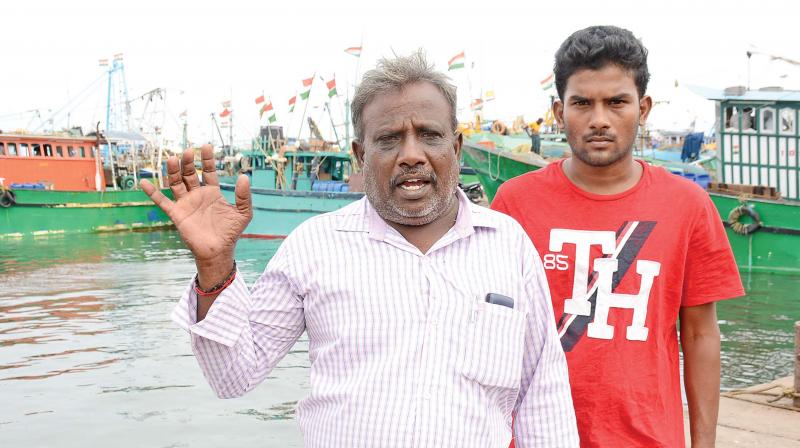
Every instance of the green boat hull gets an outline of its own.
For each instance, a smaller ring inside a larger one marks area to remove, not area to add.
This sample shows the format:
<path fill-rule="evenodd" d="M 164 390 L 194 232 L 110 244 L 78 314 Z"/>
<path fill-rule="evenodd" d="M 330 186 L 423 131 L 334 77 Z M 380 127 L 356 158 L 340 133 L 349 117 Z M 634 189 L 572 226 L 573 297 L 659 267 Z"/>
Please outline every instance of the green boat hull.
<path fill-rule="evenodd" d="M 0 208 L 0 238 L 4 238 L 60 234 L 145 230 L 167 228 L 173 226 L 168 217 L 156 206 L 150 200 L 144 192 L 136 190 L 128 191 L 86 192 L 37 190 L 15 190 L 16 203 L 8 208 Z M 164 193 L 171 197 L 171 193 L 167 189 Z"/>
<path fill-rule="evenodd" d="M 709 194 L 727 228 L 727 234 L 739 268 L 745 271 L 783 273 L 796 274 L 800 273 L 800 203 L 791 201 L 749 199 L 741 201 L 739 197 L 710 192 Z M 540 168 L 547 164 L 536 160 L 529 154 L 516 154 L 506 151 L 487 148 L 477 144 L 465 143 L 463 147 L 464 161 L 475 170 L 490 202 L 493 200 L 499 186 L 509 179 Z M 762 224 L 761 228 L 748 235 L 741 235 L 733 231 L 727 222 L 730 212 L 744 202 L 751 206 L 759 215 Z"/>
<path fill-rule="evenodd" d="M 726 226 L 726 231 L 738 265 L 741 269 L 754 272 L 769 272 L 796 273 L 800 272 L 800 203 L 796 202 L 748 198 L 744 199 L 734 196 L 711 192 L 710 196 Z M 728 223 L 731 211 L 743 204 L 750 207 L 757 213 L 762 224 L 760 228 L 747 235 L 742 235 L 735 232 Z"/>
<path fill-rule="evenodd" d="M 512 178 L 547 165 L 546 161 L 531 153 L 519 154 L 485 147 L 467 140 L 462 147 L 462 156 L 465 163 L 473 169 L 484 190 L 487 199 L 491 202 L 496 194 L 498 187 L 504 182 Z"/>
<path fill-rule="evenodd" d="M 363 197 L 363 193 L 278 190 L 272 189 L 252 188 L 253 217 L 242 237 L 271 239 L 276 238 L 285 238 L 290 232 L 304 221 L 314 216 L 336 210 L 349 204 Z M 221 184 L 222 194 L 229 203 L 235 204 L 234 185 L 228 184 Z"/>

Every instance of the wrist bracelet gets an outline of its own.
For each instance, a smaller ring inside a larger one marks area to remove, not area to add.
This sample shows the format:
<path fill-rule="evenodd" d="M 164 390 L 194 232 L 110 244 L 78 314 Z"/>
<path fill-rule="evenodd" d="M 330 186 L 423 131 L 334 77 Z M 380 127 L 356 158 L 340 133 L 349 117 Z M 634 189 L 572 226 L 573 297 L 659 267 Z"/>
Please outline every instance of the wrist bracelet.
<path fill-rule="evenodd" d="M 206 290 L 202 289 L 199 285 L 198 276 L 195 277 L 194 288 L 197 295 L 202 296 L 209 296 L 218 294 L 231 284 L 235 278 L 237 270 L 235 259 L 234 261 L 232 270 L 226 278 L 210 288 Z"/>

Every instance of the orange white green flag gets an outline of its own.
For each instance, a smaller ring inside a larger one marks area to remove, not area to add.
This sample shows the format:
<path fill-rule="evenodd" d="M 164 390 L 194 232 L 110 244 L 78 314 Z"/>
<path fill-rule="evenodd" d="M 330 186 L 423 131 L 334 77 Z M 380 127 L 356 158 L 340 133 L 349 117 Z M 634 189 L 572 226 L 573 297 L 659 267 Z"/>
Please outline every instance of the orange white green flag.
<path fill-rule="evenodd" d="M 329 98 L 337 95 L 336 84 L 335 77 L 329 81 L 326 82 L 326 85 L 329 91 L 328 94 Z"/>
<path fill-rule="evenodd" d="M 548 77 L 540 81 L 540 85 L 542 89 L 546 91 L 554 87 L 554 75 L 552 72 Z"/>
<path fill-rule="evenodd" d="M 292 97 L 291 97 L 288 102 L 289 106 L 289 113 L 292 113 L 294 110 L 296 102 L 297 97 L 296 95 Z"/>
<path fill-rule="evenodd" d="M 465 53 L 462 51 L 456 55 L 451 58 L 448 62 L 448 71 L 456 69 L 464 68 Z"/>
<path fill-rule="evenodd" d="M 362 47 L 360 46 L 357 47 L 350 47 L 344 50 L 347 53 L 356 57 L 361 57 Z"/>
<path fill-rule="evenodd" d="M 260 112 L 260 117 L 262 117 L 264 113 L 271 111 L 273 111 L 273 106 L 271 102 L 272 101 L 269 101 L 261 107 Z"/>
<path fill-rule="evenodd" d="M 255 104 L 257 105 L 263 103 L 265 100 L 265 98 L 263 94 L 262 95 L 256 98 L 255 100 Z"/>
<path fill-rule="evenodd" d="M 300 93 L 300 98 L 304 100 L 307 100 L 310 94 L 311 89 L 313 82 L 314 76 L 311 77 L 306 79 L 302 81 L 304 89 L 304 91 Z"/>

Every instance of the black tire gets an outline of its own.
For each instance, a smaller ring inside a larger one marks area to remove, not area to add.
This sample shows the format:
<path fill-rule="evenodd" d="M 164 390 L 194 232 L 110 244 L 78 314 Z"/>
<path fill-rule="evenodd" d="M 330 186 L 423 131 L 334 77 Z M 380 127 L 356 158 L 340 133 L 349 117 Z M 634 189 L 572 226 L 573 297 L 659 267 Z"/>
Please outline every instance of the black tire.
<path fill-rule="evenodd" d="M 4 208 L 8 208 L 16 204 L 16 200 L 15 193 L 10 190 L 4 190 L 0 196 L 0 207 Z"/>

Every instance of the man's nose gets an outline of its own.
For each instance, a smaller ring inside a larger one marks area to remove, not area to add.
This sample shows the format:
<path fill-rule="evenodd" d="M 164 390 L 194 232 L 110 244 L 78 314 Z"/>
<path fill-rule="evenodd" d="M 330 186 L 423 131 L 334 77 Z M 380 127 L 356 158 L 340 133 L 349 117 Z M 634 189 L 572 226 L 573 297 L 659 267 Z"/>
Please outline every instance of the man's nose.
<path fill-rule="evenodd" d="M 590 129 L 606 129 L 610 128 L 609 112 L 605 104 L 602 104 L 602 102 L 598 102 L 592 109 L 589 124 Z"/>
<path fill-rule="evenodd" d="M 405 165 L 411 167 L 418 165 L 424 165 L 427 161 L 427 157 L 423 143 L 413 134 L 407 134 L 403 139 L 399 151 L 397 163 L 401 165 Z"/>

